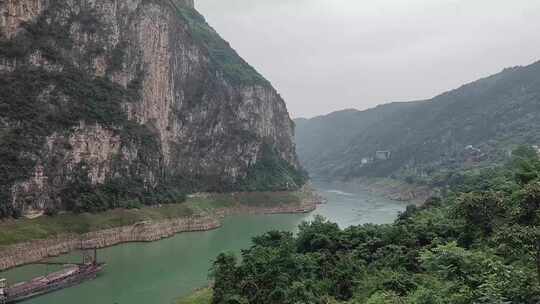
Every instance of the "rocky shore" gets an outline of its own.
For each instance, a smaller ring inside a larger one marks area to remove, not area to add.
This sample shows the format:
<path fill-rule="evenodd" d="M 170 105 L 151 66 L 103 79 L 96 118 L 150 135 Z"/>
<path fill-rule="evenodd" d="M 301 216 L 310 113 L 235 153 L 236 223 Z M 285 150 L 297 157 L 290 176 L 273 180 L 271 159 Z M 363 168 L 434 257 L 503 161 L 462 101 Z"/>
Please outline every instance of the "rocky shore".
<path fill-rule="evenodd" d="M 429 198 L 436 194 L 434 189 L 426 186 L 411 184 L 401 181 L 393 179 L 360 179 L 352 181 L 359 187 L 366 191 L 380 195 L 388 199 L 399 201 L 415 203 L 416 204 L 422 204 Z"/>
<path fill-rule="evenodd" d="M 50 257 L 58 256 L 79 249 L 103 248 L 130 242 L 151 242 L 174 236 L 176 234 L 184 232 L 205 231 L 220 228 L 222 217 L 239 214 L 272 214 L 307 213 L 315 210 L 319 202 L 314 199 L 300 204 L 269 207 L 240 206 L 215 210 L 212 214 L 201 216 L 175 219 L 155 222 L 151 221 L 140 222 L 133 225 L 92 232 L 80 235 L 64 235 L 51 239 L 31 241 L 7 247 L 0 251 L 0 270 L 4 270 L 22 265 L 34 263 Z"/>
<path fill-rule="evenodd" d="M 422 205 L 428 198 L 438 194 L 438 190 L 422 185 L 410 184 L 400 180 L 387 178 L 357 178 L 345 181 L 337 179 L 330 181 L 332 180 L 320 179 L 327 184 L 333 185 L 338 189 L 342 189 L 346 191 L 354 192 L 359 190 L 371 193 L 384 198 L 396 201 L 409 202 L 412 204 Z"/>

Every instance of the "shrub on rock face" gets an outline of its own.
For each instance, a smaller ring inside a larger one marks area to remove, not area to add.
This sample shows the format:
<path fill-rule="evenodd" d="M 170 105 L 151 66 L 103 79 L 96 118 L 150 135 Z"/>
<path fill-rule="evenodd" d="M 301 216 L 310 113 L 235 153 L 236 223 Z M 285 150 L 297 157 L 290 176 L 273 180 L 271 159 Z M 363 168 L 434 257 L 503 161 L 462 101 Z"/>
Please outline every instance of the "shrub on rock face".
<path fill-rule="evenodd" d="M 239 181 L 237 187 L 243 191 L 262 191 L 269 190 L 278 191 L 297 190 L 307 182 L 308 178 L 307 172 L 300 168 L 296 168 L 292 165 L 280 157 L 277 150 L 270 143 L 265 143 L 262 148 L 259 159 L 255 164 L 248 168 L 248 172 L 246 177 Z"/>

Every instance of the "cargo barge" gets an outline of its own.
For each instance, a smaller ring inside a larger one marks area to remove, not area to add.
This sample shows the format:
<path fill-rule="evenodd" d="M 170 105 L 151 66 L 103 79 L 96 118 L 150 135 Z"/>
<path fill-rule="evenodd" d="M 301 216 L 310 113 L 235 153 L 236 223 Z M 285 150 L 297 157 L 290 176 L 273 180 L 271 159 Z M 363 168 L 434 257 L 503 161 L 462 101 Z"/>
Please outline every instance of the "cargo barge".
<path fill-rule="evenodd" d="M 79 264 L 63 264 L 68 266 L 62 270 L 47 275 L 34 278 L 28 282 L 23 282 L 8 286 L 6 279 L 0 279 L 0 304 L 7 304 L 16 303 L 72 286 L 77 285 L 85 281 L 95 279 L 98 273 L 102 271 L 105 265 L 104 263 L 98 263 L 94 256 L 93 261 Z M 49 264 L 60 264 L 58 263 L 46 263 Z"/>

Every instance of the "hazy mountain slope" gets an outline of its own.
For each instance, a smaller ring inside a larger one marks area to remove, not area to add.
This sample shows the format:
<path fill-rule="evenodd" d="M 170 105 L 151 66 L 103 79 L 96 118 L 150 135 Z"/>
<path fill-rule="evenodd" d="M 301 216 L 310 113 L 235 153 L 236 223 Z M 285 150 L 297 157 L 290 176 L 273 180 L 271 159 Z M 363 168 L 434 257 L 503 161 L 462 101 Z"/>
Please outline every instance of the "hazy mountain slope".
<path fill-rule="evenodd" d="M 360 136 L 363 131 L 379 121 L 387 119 L 393 115 L 415 104 L 416 103 L 393 103 L 365 111 L 358 111 L 353 109 L 335 112 L 330 114 L 309 119 L 296 119 L 296 141 L 298 154 L 303 165 L 314 175 L 324 175 L 328 170 L 332 171 L 347 165 L 342 158 L 347 157 L 347 153 L 351 143 L 356 137 Z"/>
<path fill-rule="evenodd" d="M 394 175 L 405 176 L 411 175 L 420 176 L 431 173 L 434 169 L 458 167 L 472 163 L 501 161 L 513 145 L 524 143 L 534 144 L 540 142 L 540 63 L 535 63 L 529 66 L 510 68 L 498 74 L 482 79 L 436 97 L 426 102 L 418 102 L 396 108 L 394 104 L 385 105 L 369 110 L 345 115 L 340 112 L 300 122 L 298 126 L 296 140 L 301 161 L 312 174 L 333 177 L 382 176 Z M 376 161 L 367 165 L 360 163 L 363 157 L 373 157 L 378 150 L 387 150 L 392 152 L 392 159 L 385 161 Z M 335 125 L 355 128 L 345 132 L 344 143 L 335 144 L 335 137 L 341 137 L 340 129 Z M 468 145 L 473 145 L 473 149 L 466 149 Z M 374 113 L 386 113 L 378 116 Z"/>
<path fill-rule="evenodd" d="M 293 141 L 294 125 L 289 117 L 285 104 L 274 88 L 233 50 L 206 22 L 194 8 L 192 0 L 77 0 L 59 1 L 37 0 L 0 0 L 0 216 L 35 210 L 56 209 L 100 210 L 122 206 L 177 201 L 183 192 L 215 190 L 293 189 L 301 179 Z"/>

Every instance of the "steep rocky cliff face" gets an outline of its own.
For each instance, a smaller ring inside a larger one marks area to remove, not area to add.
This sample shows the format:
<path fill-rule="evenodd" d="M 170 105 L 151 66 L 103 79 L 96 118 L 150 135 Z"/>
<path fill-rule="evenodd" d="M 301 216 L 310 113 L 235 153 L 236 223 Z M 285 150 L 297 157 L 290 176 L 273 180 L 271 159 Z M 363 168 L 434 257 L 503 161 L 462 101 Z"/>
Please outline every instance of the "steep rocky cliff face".
<path fill-rule="evenodd" d="M 198 191 L 267 190 L 296 188 L 303 181 L 292 140 L 294 129 L 283 100 L 271 85 L 231 49 L 194 9 L 192 0 L 3 0 L 0 6 L 0 216 L 16 215 L 22 212 L 64 209 L 90 211 L 131 205 L 161 203 L 178 200 L 183 193 Z"/>

